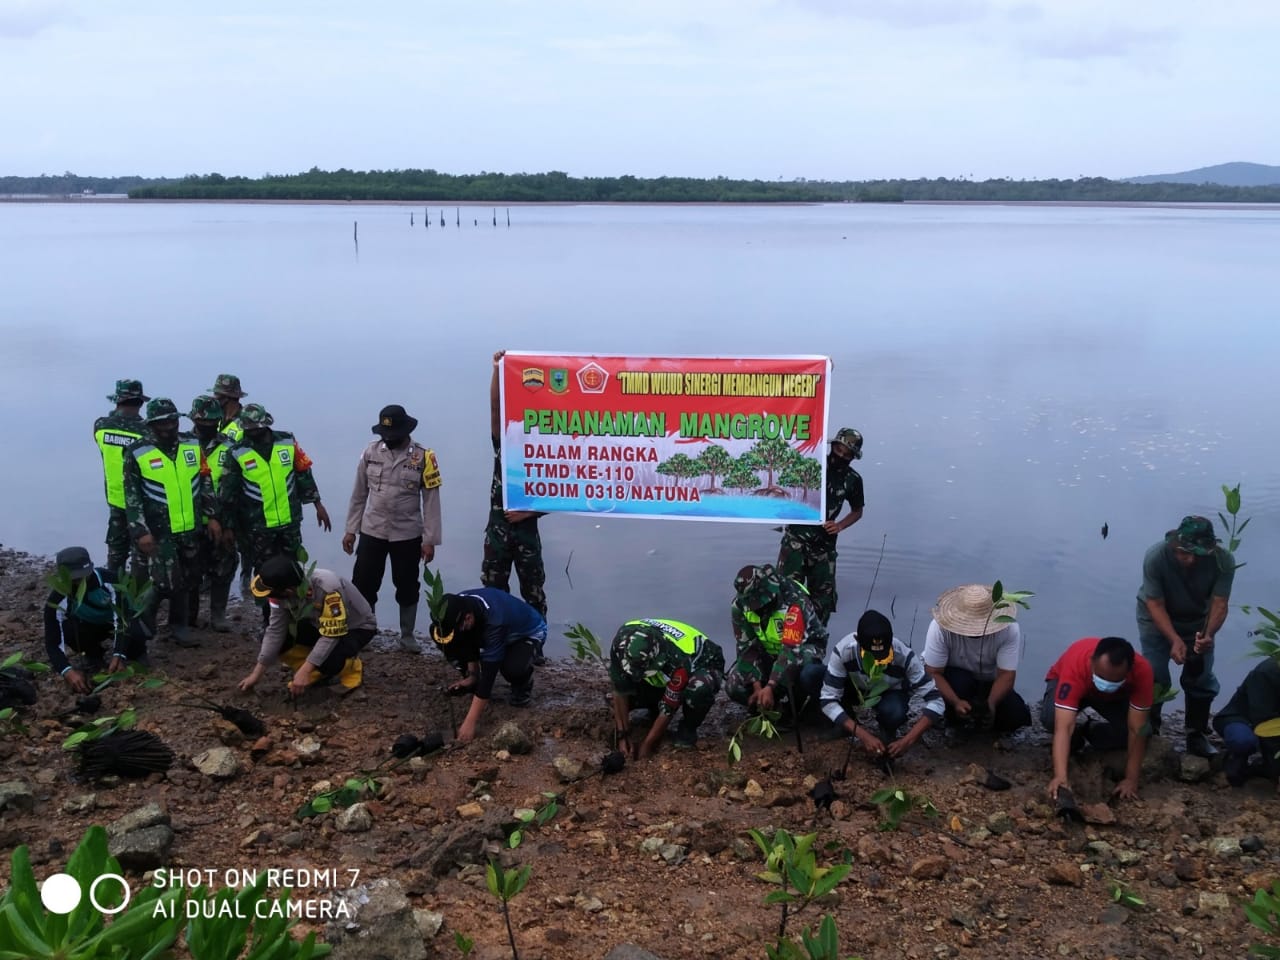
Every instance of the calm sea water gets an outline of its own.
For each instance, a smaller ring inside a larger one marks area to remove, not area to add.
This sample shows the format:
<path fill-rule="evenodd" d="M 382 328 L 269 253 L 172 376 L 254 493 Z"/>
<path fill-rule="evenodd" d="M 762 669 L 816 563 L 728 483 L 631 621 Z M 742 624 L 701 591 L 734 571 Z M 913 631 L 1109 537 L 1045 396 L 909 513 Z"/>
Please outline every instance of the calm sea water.
<path fill-rule="evenodd" d="M 870 599 L 919 650 L 933 600 L 953 584 L 994 579 L 1037 594 L 1021 620 L 1029 644 L 1018 688 L 1034 697 L 1045 668 L 1076 637 L 1112 633 L 1136 638 L 1133 613 L 1143 551 L 1188 512 L 1216 513 L 1223 483 L 1243 482 L 1247 529 L 1233 601 L 1280 604 L 1280 481 L 1274 418 L 1279 399 L 1274 252 L 1280 245 L 1280 211 L 998 206 L 550 207 L 506 209 L 465 208 L 424 229 L 422 206 L 0 204 L 6 468 L 0 475 L 0 542 L 40 554 L 82 542 L 101 557 L 106 512 L 91 425 L 117 377 L 134 377 L 184 407 L 221 372 L 234 372 L 315 460 L 318 483 L 336 525 L 343 519 L 356 458 L 382 405 L 398 401 L 422 421 L 416 438 L 437 450 L 444 474 L 445 540 L 439 560 L 448 587 L 477 586 L 491 466 L 486 393 L 494 348 L 627 353 L 828 353 L 833 359 L 832 421 L 864 432 L 865 519 L 842 537 L 835 636 L 849 631 Z M 779 536 L 769 527 L 552 516 L 542 522 L 554 640 L 568 623 L 584 621 L 606 640 L 625 618 L 666 615 L 698 624 L 731 651 L 728 611 L 733 573 L 745 562 L 774 560 Z M 1224 687 L 1244 676 L 1251 618 L 1233 608 L 1219 650 Z M 321 565 L 350 573 L 337 530 L 322 534 L 307 512 L 306 546 Z M 388 626 L 394 615 L 387 581 L 382 608 Z"/>

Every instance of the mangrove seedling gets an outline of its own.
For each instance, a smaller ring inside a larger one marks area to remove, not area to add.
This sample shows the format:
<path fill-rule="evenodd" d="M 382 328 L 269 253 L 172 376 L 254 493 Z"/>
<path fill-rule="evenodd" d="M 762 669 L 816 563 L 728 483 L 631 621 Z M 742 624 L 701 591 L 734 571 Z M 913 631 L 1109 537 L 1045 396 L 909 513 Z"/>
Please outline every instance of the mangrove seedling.
<path fill-rule="evenodd" d="M 512 813 L 516 821 L 510 828 L 507 838 L 507 847 L 513 849 L 518 847 L 524 838 L 524 834 L 531 828 L 543 826 L 559 813 L 558 794 L 548 791 L 544 791 L 541 796 L 548 801 L 537 810 L 529 808 L 518 808 Z"/>
<path fill-rule="evenodd" d="M 494 860 L 489 859 L 486 870 L 486 883 L 490 893 L 499 900 L 512 954 L 514 960 L 519 960 L 519 957 L 509 916 L 509 902 L 523 890 L 529 879 L 531 871 L 529 866 L 508 870 L 502 868 Z"/>
<path fill-rule="evenodd" d="M 765 871 L 756 874 L 757 878 L 777 887 L 764 898 L 765 905 L 781 905 L 781 913 L 777 939 L 784 941 L 789 916 L 794 916 L 814 902 L 832 891 L 851 872 L 851 865 L 844 863 L 818 867 L 813 847 L 817 833 L 796 836 L 783 829 L 777 830 L 771 838 L 761 831 L 753 828 L 748 832 L 765 858 Z"/>
<path fill-rule="evenodd" d="M 1107 880 L 1108 887 L 1112 901 L 1121 905 L 1130 910 L 1139 910 L 1145 908 L 1146 902 L 1134 893 L 1130 885 L 1122 880 L 1112 877 Z"/>
<path fill-rule="evenodd" d="M 903 818 L 912 812 L 918 810 L 930 819 L 936 818 L 939 814 L 931 800 L 925 795 L 913 793 L 901 787 L 889 787 L 876 792 L 870 797 L 870 802 L 881 807 L 884 819 L 878 824 L 878 829 L 883 831 L 898 830 Z"/>
<path fill-rule="evenodd" d="M 1256 889 L 1253 900 L 1243 904 L 1243 909 L 1250 924 L 1273 940 L 1280 942 L 1280 880 L 1276 880 L 1269 889 L 1265 888 Z M 1280 947 L 1272 944 L 1251 944 L 1250 955 L 1271 960 L 1280 960 Z"/>
<path fill-rule="evenodd" d="M 779 735 L 776 724 L 781 714 L 777 711 L 764 711 L 749 716 L 743 720 L 730 739 L 728 749 L 728 761 L 731 766 L 741 760 L 743 739 L 748 735 L 764 739 L 776 739 Z"/>
<path fill-rule="evenodd" d="M 455 930 L 454 935 L 454 944 L 464 958 L 469 957 L 473 950 L 475 945 L 475 940 Z"/>
<path fill-rule="evenodd" d="M 581 623 L 575 623 L 564 635 L 570 642 L 570 647 L 573 658 L 579 662 L 594 661 L 604 664 L 608 663 L 598 639 L 590 629 Z"/>
<path fill-rule="evenodd" d="M 347 808 L 358 802 L 365 795 L 376 796 L 381 788 L 380 783 L 371 775 L 362 775 L 357 777 L 348 778 L 341 787 L 320 793 L 299 807 L 294 813 L 294 817 L 299 820 L 325 814 L 336 808 Z"/>

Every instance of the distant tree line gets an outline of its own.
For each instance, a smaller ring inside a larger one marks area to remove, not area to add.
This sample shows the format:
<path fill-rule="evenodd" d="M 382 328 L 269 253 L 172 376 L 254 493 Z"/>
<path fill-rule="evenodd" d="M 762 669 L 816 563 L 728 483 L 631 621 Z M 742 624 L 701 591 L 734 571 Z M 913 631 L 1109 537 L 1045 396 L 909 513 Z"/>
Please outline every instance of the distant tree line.
<path fill-rule="evenodd" d="M 1209 184 L 1152 183 L 1142 184 L 1096 178 L 1070 180 L 948 179 L 849 181 L 782 180 L 776 181 L 666 177 L 572 177 L 560 171 L 541 173 L 450 175 L 433 170 L 327 171 L 314 168 L 304 173 L 253 178 L 195 174 L 176 181 L 149 181 L 128 189 L 130 198 L 220 200 L 242 199 L 352 201 L 391 200 L 431 202 L 651 202 L 655 203 L 989 201 L 1172 202 L 1280 202 L 1280 186 L 1232 187 Z"/>
<path fill-rule="evenodd" d="M 43 175 L 35 177 L 0 176 L 0 195 L 19 194 L 34 194 L 52 196 L 82 194 L 87 190 L 96 193 L 125 194 L 135 189 L 169 184 L 178 182 L 172 179 L 145 178 L 140 176 L 110 177 L 86 177 L 67 172 L 61 175 Z"/>

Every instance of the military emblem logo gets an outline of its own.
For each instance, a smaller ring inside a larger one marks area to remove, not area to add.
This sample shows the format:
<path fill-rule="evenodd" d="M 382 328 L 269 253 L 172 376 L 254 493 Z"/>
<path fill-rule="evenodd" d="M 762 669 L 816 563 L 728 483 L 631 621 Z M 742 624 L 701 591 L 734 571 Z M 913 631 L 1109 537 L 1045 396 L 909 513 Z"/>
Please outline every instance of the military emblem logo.
<path fill-rule="evenodd" d="M 194 450 L 186 450 L 184 453 L 184 460 L 189 465 L 194 465 L 196 462 L 196 455 Z"/>
<path fill-rule="evenodd" d="M 584 393 L 593 394 L 600 394 L 604 392 L 607 385 L 609 373 L 602 367 L 593 361 L 578 369 L 576 376 L 581 389 Z"/>
<path fill-rule="evenodd" d="M 569 388 L 569 383 L 568 370 L 564 368 L 554 368 L 550 370 L 550 388 L 553 393 L 561 394 L 566 392 Z"/>
<path fill-rule="evenodd" d="M 528 390 L 535 391 L 540 389 L 544 386 L 545 380 L 545 371 L 541 368 L 530 367 L 526 368 L 522 371 L 522 383 Z"/>

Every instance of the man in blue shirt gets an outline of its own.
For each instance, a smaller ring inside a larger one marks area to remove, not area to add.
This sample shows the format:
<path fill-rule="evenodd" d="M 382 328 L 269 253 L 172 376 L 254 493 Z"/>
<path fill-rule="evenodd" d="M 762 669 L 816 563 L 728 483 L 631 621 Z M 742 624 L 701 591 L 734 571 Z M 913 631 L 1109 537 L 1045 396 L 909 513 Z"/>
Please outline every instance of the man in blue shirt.
<path fill-rule="evenodd" d="M 498 588 L 483 587 L 445 595 L 430 635 L 447 659 L 463 673 L 463 678 L 451 685 L 448 692 L 455 695 L 469 692 L 474 695 L 466 717 L 458 730 L 457 739 L 465 744 L 474 738 L 480 717 L 491 698 L 494 682 L 500 672 L 511 686 L 510 706 L 525 707 L 531 702 L 535 658 L 540 657 L 547 633 L 547 625 L 541 614 L 527 603 Z"/>

